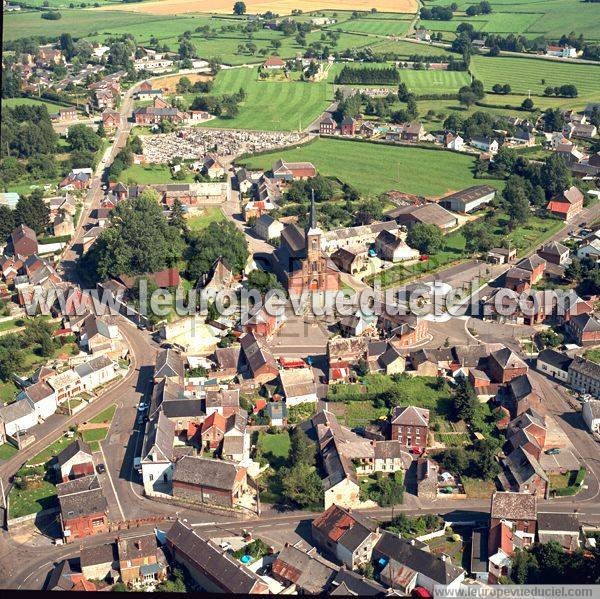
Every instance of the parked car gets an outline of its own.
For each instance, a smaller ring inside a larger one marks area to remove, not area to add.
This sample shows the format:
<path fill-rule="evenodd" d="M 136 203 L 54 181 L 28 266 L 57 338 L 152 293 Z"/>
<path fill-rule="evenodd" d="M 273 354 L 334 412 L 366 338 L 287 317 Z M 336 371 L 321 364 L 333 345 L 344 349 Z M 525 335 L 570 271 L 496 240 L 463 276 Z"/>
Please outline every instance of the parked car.
<path fill-rule="evenodd" d="M 106 468 L 104 464 L 102 463 L 101 463 L 97 465 L 96 469 L 97 473 L 101 474 L 105 472 L 106 472 Z"/>
<path fill-rule="evenodd" d="M 551 448 L 547 450 L 546 449 L 545 454 L 550 455 L 556 455 L 560 454 L 560 449 L 558 448 Z"/>
<path fill-rule="evenodd" d="M 143 402 L 141 403 L 140 403 L 137 409 L 139 410 L 137 411 L 144 411 L 148 406 L 149 405 Z"/>
<path fill-rule="evenodd" d="M 140 330 L 145 330 L 147 329 L 147 325 L 142 322 L 138 322 L 137 327 Z"/>
<path fill-rule="evenodd" d="M 412 447 L 410 450 L 410 452 L 414 455 L 421 455 L 424 453 L 424 449 L 419 447 Z"/>

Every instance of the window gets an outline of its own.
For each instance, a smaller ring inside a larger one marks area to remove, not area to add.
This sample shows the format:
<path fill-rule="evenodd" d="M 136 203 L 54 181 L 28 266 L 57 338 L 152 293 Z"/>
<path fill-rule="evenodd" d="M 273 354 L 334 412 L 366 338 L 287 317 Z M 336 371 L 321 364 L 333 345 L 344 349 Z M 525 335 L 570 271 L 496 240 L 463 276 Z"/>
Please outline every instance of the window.
<path fill-rule="evenodd" d="M 92 520 L 92 525 L 93 527 L 97 527 L 102 526 L 104 522 L 103 519 L 96 519 Z"/>
<path fill-rule="evenodd" d="M 153 474 L 149 474 L 149 481 L 153 481 L 154 480 L 154 476 Z"/>

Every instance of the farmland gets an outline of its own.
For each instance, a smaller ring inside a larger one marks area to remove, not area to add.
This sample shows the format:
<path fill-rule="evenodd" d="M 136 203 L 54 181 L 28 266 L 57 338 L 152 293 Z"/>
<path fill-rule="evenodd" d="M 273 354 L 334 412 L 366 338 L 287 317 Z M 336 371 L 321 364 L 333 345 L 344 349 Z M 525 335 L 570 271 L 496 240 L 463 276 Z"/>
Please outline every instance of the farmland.
<path fill-rule="evenodd" d="M 408 30 L 410 21 L 406 20 L 382 19 L 350 19 L 328 27 L 328 29 L 356 33 L 387 36 L 393 35 L 398 36 L 405 35 Z"/>
<path fill-rule="evenodd" d="M 102 13 L 102 19 L 94 10 L 76 9 L 63 9 L 61 20 L 48 20 L 42 19 L 39 12 L 8 13 L 4 14 L 3 32 L 4 40 L 8 41 L 31 36 L 57 36 L 66 31 L 76 31 L 78 36 L 87 36 L 99 31 L 113 32 L 120 29 L 124 32 L 129 31 L 128 27 L 137 24 L 146 24 L 155 21 L 160 17 L 145 15 L 137 15 L 124 12 L 111 10 Z"/>
<path fill-rule="evenodd" d="M 528 58 L 497 57 L 495 58 L 476 56 L 472 59 L 471 69 L 474 76 L 483 82 L 487 91 L 496 83 L 510 83 L 513 92 L 520 93 L 526 93 L 530 90 L 533 94 L 542 95 L 546 86 L 557 86 L 572 83 L 577 87 L 580 98 L 593 99 L 600 99 L 600 66 L 594 65 L 558 63 L 543 60 Z"/>
<path fill-rule="evenodd" d="M 248 13 L 262 13 L 268 11 L 272 11 L 282 15 L 290 14 L 293 9 L 299 9 L 305 12 L 330 8 L 338 10 L 359 10 L 370 11 L 373 7 L 380 11 L 391 11 L 403 13 L 415 13 L 418 6 L 417 0 L 303 0 L 299 1 L 291 0 L 248 0 L 246 4 Z M 123 10 L 141 13 L 168 14 L 191 13 L 198 11 L 198 3 L 194 0 L 153 0 L 142 3 L 127 3 L 123 5 Z M 202 4 L 202 9 L 207 12 L 222 13 L 230 13 L 232 4 L 229 0 L 209 0 Z"/>
<path fill-rule="evenodd" d="M 562 34 L 573 31 L 577 34 L 583 34 L 585 38 L 595 40 L 600 39 L 600 30 L 598 23 L 600 16 L 600 5 L 576 0 L 547 0 L 543 2 L 536 0 L 490 0 L 493 12 L 488 15 L 481 15 L 469 18 L 464 15 L 464 10 L 474 2 L 461 0 L 457 2 L 458 10 L 451 21 L 421 21 L 422 25 L 436 31 L 442 31 L 446 33 L 445 37 L 452 38 L 457 26 L 462 22 L 472 23 L 475 29 L 493 33 L 517 33 L 532 37 L 544 36 L 548 38 L 559 38 Z M 436 0 L 427 2 L 428 7 L 436 5 L 450 5 L 453 0 Z"/>
<path fill-rule="evenodd" d="M 368 195 L 376 195 L 392 189 L 401 189 L 408 193 L 437 197 L 478 183 L 473 175 L 474 159 L 469 156 L 446 152 L 441 152 L 418 148 L 410 148 L 371 143 L 363 143 L 332 139 L 320 139 L 300 147 L 281 152 L 275 152 L 246 159 L 242 162 L 251 168 L 268 169 L 278 157 L 290 161 L 312 161 L 322 175 L 337 176 L 343 181 L 354 186 L 362 193 Z M 490 181 L 492 185 L 502 185 L 501 181 Z"/>
<path fill-rule="evenodd" d="M 233 118 L 217 118 L 208 122 L 205 126 L 221 128 L 239 128 L 261 130 L 293 130 L 306 127 L 325 109 L 332 100 L 333 90 L 325 82 L 311 83 L 296 81 L 259 81 L 257 69 L 240 68 L 220 71 L 216 78 L 212 94 L 217 95 L 231 93 L 243 88 L 247 95 L 245 101 L 240 104 L 239 114 Z"/>

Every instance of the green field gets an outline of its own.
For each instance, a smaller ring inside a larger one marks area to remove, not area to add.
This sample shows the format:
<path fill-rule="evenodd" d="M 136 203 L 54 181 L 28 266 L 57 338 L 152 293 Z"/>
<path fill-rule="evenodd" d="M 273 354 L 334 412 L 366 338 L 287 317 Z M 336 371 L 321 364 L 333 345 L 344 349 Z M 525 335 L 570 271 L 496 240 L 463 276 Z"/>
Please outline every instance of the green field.
<path fill-rule="evenodd" d="M 10 443 L 6 442 L 0 446 L 0 461 L 10 459 L 18 451 L 16 447 Z"/>
<path fill-rule="evenodd" d="M 99 31 L 111 31 L 126 28 L 137 23 L 148 23 L 165 19 L 154 15 L 149 15 L 120 11 L 97 11 L 82 9 L 63 9 L 61 20 L 48 20 L 40 18 L 41 12 L 4 13 L 3 34 L 4 40 L 8 41 L 30 36 L 58 36 L 64 32 L 72 32 L 78 36 L 87 36 Z"/>
<path fill-rule="evenodd" d="M 289 161 L 312 161 L 322 175 L 337 176 L 343 181 L 352 185 L 365 195 L 375 195 L 394 189 L 414 194 L 436 197 L 480 183 L 473 176 L 474 158 L 454 153 L 414 148 L 331 139 L 319 139 L 309 144 L 285 151 L 280 151 L 250 158 L 240 161 L 251 168 L 262 169 L 269 169 L 275 160 L 281 157 Z M 490 180 L 489 184 L 501 187 L 503 182 Z"/>
<path fill-rule="evenodd" d="M 531 38 L 541 36 L 557 40 L 562 35 L 573 31 L 577 34 L 583 34 L 587 40 L 600 40 L 600 5 L 596 3 L 589 3 L 578 0 L 489 0 L 492 7 L 492 13 L 488 15 L 480 15 L 469 18 L 462 12 L 470 5 L 475 3 L 471 0 L 458 0 L 458 11 L 452 20 L 447 22 L 437 21 L 419 21 L 425 26 L 436 31 L 454 32 L 460 22 L 468 22 L 473 24 L 476 30 L 500 33 L 519 33 Z M 428 0 L 425 4 L 429 7 L 436 5 L 450 5 L 454 0 Z"/>
<path fill-rule="evenodd" d="M 496 83 L 510 83 L 513 92 L 526 94 L 530 91 L 536 95 L 542 95 L 546 86 L 556 86 L 573 83 L 577 88 L 580 99 L 597 100 L 600 96 L 600 66 L 596 65 L 557 63 L 533 58 L 493 57 L 474 56 L 471 63 L 471 70 L 474 76 L 483 82 L 487 91 Z"/>
<path fill-rule="evenodd" d="M 194 178 L 190 171 L 186 169 L 186 178 L 181 181 L 173 179 L 170 167 L 167 165 L 152 164 L 150 165 L 133 165 L 124 170 L 121 174 L 120 180 L 128 184 L 143 184 L 147 185 L 178 182 L 193 182 Z"/>
<path fill-rule="evenodd" d="M 192 216 L 186 219 L 186 223 L 190 230 L 195 231 L 199 231 L 205 229 L 211 222 L 219 222 L 225 220 L 226 218 L 220 207 L 209 207 L 202 211 L 202 213 Z"/>
<path fill-rule="evenodd" d="M 410 21 L 409 20 L 379 19 L 371 18 L 373 19 L 352 19 L 327 27 L 327 29 L 355 33 L 359 33 L 371 35 L 392 36 L 401 36 L 407 33 Z"/>
<path fill-rule="evenodd" d="M 374 53 L 392 53 L 406 57 L 416 54 L 426 56 L 445 56 L 449 54 L 449 50 L 443 48 L 401 40 L 383 40 L 374 42 L 371 46 Z"/>
<path fill-rule="evenodd" d="M 9 518 L 16 518 L 39 512 L 46 509 L 53 508 L 56 504 L 56 487 L 51 483 L 45 480 L 41 480 L 37 486 L 27 489 L 19 489 L 14 485 L 9 494 Z"/>
<path fill-rule="evenodd" d="M 310 83 L 293 80 L 287 81 L 261 81 L 258 77 L 258 70 L 253 68 L 237 68 L 220 71 L 216 78 L 212 94 L 217 95 L 235 92 L 241 88 L 247 93 L 246 100 L 240 104 L 239 114 L 234 118 L 216 118 L 206 123 L 206 127 L 251 129 L 260 130 L 296 130 L 306 128 L 332 101 L 332 86 L 328 86 L 326 82 Z"/>
<path fill-rule="evenodd" d="M 47 100 L 43 100 L 34 98 L 7 98 L 1 100 L 2 107 L 8 107 L 12 108 L 18 105 L 33 105 L 38 106 L 43 105 L 47 107 L 48 113 L 52 114 L 57 112 L 62 106 L 53 102 Z"/>
<path fill-rule="evenodd" d="M 407 70 L 400 70 L 400 80 L 408 85 L 409 90 L 417 95 L 428 94 L 446 94 L 458 92 L 459 88 L 470 83 L 471 78 L 467 72 L 461 71 Z"/>

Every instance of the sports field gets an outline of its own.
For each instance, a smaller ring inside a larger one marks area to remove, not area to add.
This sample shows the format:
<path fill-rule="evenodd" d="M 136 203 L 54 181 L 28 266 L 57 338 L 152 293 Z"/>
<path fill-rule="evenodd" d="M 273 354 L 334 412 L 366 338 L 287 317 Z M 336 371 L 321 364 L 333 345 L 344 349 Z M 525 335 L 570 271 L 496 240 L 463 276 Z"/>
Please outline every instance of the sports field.
<path fill-rule="evenodd" d="M 263 13 L 269 11 L 282 15 L 291 14 L 292 10 L 299 9 L 305 12 L 316 11 L 324 9 L 353 10 L 369 11 L 373 8 L 383 12 L 416 13 L 418 6 L 417 0 L 246 0 L 247 13 L 252 14 Z M 196 0 L 151 0 L 147 2 L 123 4 L 123 10 L 141 13 L 168 14 L 192 13 L 200 10 L 213 13 L 230 14 L 232 10 L 232 0 L 207 0 L 200 6 Z"/>
<path fill-rule="evenodd" d="M 332 86 L 328 86 L 326 82 L 310 83 L 295 81 L 263 81 L 258 78 L 258 70 L 254 68 L 234 68 L 220 71 L 215 80 L 212 95 L 228 94 L 243 88 L 247 94 L 246 99 L 240 106 L 239 114 L 234 118 L 216 118 L 206 123 L 206 127 L 251 129 L 260 130 L 296 130 L 306 128 L 332 101 Z"/>
<path fill-rule="evenodd" d="M 480 183 L 473 175 L 475 161 L 473 157 L 447 152 L 370 143 L 365 143 L 332 139 L 318 139 L 311 143 L 285 151 L 281 151 L 248 158 L 242 162 L 251 168 L 269 169 L 277 158 L 282 158 L 289 161 L 312 161 L 322 175 L 335 176 L 355 187 L 365 195 L 374 196 L 392 189 L 429 197 L 436 197 Z M 485 182 L 500 188 L 504 182 L 491 180 Z"/>
<path fill-rule="evenodd" d="M 19 105 L 35 105 L 37 106 L 42 105 L 46 106 L 49 113 L 57 113 L 60 108 L 65 107 L 47 100 L 43 100 L 32 98 L 7 98 L 1 100 L 2 107 L 13 107 Z"/>
<path fill-rule="evenodd" d="M 467 72 L 461 71 L 437 71 L 413 70 L 405 69 L 400 71 L 400 78 L 402 82 L 406 83 L 410 91 L 417 95 L 428 94 L 444 94 L 457 92 L 459 88 L 470 83 L 471 78 Z"/>
<path fill-rule="evenodd" d="M 570 64 L 530 58 L 497 57 L 493 58 L 480 56 L 474 56 L 471 62 L 471 70 L 474 76 L 483 82 L 487 91 L 496 83 L 509 83 L 515 93 L 526 93 L 530 90 L 532 94 L 542 95 L 546 86 L 557 86 L 571 83 L 576 86 L 579 94 L 579 99 L 597 100 L 600 96 L 600 66 L 587 64 Z"/>

